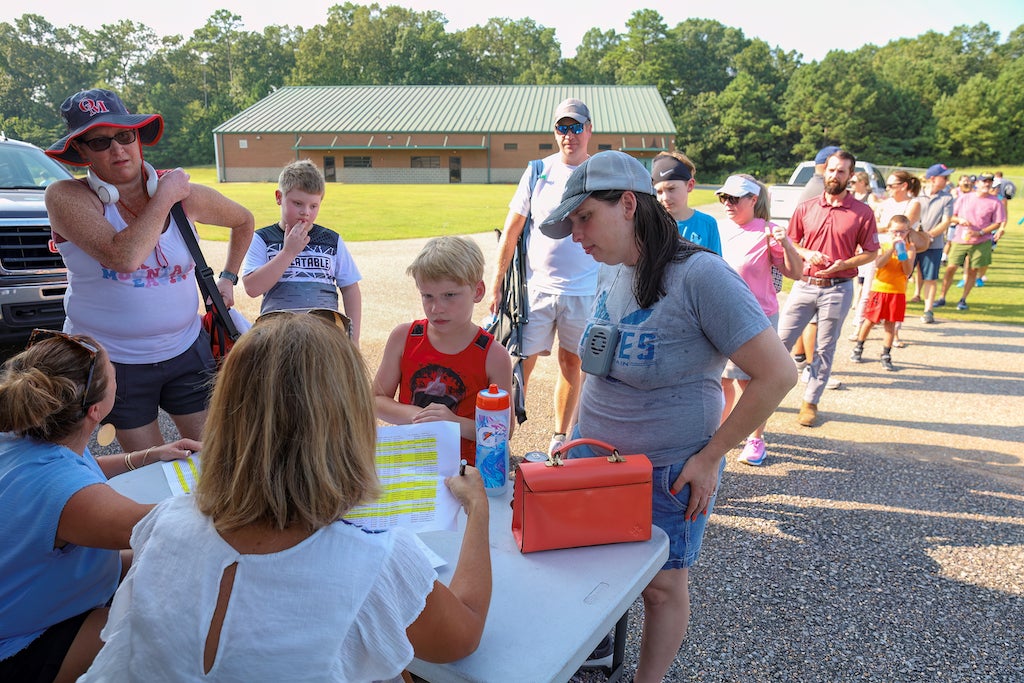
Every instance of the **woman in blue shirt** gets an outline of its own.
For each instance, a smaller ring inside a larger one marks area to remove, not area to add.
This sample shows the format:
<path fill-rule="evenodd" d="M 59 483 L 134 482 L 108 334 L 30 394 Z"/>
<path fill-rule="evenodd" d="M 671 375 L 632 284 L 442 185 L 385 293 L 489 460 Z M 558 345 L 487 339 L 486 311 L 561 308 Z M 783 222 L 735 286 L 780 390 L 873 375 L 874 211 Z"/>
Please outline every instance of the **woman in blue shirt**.
<path fill-rule="evenodd" d="M 118 494 L 106 484 L 107 477 L 160 460 L 184 457 L 201 447 L 198 441 L 185 440 L 132 453 L 95 457 L 86 448 L 93 431 L 113 406 L 116 385 L 113 368 L 105 352 L 93 339 L 35 329 L 27 349 L 9 360 L 0 374 L 0 506 L 0 547 L 4 548 L 0 566 L 0 680 L 37 681 L 72 680 L 85 671 L 100 646 L 99 633 L 106 618 L 106 607 L 130 559 L 123 563 L 119 549 L 127 548 L 132 527 L 152 506 L 140 505 Z"/>

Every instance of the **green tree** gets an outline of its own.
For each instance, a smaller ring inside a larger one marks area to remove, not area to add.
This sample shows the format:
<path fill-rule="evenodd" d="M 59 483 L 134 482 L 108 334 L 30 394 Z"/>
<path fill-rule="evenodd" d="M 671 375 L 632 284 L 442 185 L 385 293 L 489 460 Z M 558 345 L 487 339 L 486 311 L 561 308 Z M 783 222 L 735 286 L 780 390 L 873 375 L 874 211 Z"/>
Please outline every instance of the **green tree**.
<path fill-rule="evenodd" d="M 1003 160 L 1007 142 L 1006 129 L 1000 119 L 998 104 L 1001 93 L 996 89 L 997 82 L 980 73 L 974 76 L 961 86 L 954 95 L 940 99 L 935 112 L 938 134 L 937 149 L 940 154 L 956 163 L 968 163 L 980 161 L 998 162 Z M 1020 143 L 1015 141 L 1014 147 Z"/>
<path fill-rule="evenodd" d="M 714 165 L 720 163 L 703 159 L 706 149 L 710 159 L 719 154 L 724 154 L 720 162 L 724 168 L 734 166 L 727 156 L 735 153 L 725 149 L 712 150 L 702 141 L 709 135 L 714 135 L 718 119 L 713 113 L 716 108 L 715 95 L 723 91 L 737 74 L 734 59 L 750 44 L 741 30 L 728 27 L 713 19 L 689 19 L 678 24 L 667 32 L 666 39 L 672 46 L 670 70 L 671 80 L 667 88 L 661 92 L 677 129 L 677 146 L 694 154 L 695 163 Z"/>
<path fill-rule="evenodd" d="M 655 85 L 663 95 L 670 91 L 675 78 L 673 53 L 676 45 L 667 39 L 668 28 L 660 14 L 653 10 L 644 9 L 635 11 L 626 23 L 627 30 L 620 41 L 610 50 L 609 61 L 614 67 L 616 83 L 626 85 Z"/>
<path fill-rule="evenodd" d="M 535 84 L 556 82 L 558 70 L 561 60 L 561 50 L 555 38 L 555 30 L 538 24 L 529 18 L 514 20 L 506 18 L 492 18 L 484 25 L 473 26 L 460 33 L 460 47 L 472 68 L 465 73 L 467 84 Z"/>
<path fill-rule="evenodd" d="M 883 163 L 906 164 L 914 159 L 920 143 L 918 137 L 927 120 L 928 112 L 920 109 L 911 98 L 905 96 L 872 69 L 872 62 L 878 47 L 867 46 L 854 52 L 830 51 L 821 62 L 802 66 L 793 75 L 783 100 L 783 116 L 787 123 L 787 133 L 797 136 L 792 151 L 799 159 L 811 158 L 818 149 L 827 144 L 838 144 L 861 156 Z"/>
<path fill-rule="evenodd" d="M 313 85 L 354 84 L 429 84 L 459 82 L 463 61 L 457 50 L 458 40 L 444 30 L 447 20 L 437 11 L 417 12 L 397 6 L 380 7 L 377 3 L 367 6 L 346 3 L 329 8 L 326 26 L 317 26 L 304 33 L 297 46 L 295 68 L 289 81 L 293 84 Z"/>
<path fill-rule="evenodd" d="M 47 146 L 65 132 L 59 113 L 60 104 L 71 94 L 92 85 L 93 80 L 80 56 L 78 27 L 57 28 L 40 15 L 25 14 L 11 22 L 0 23 L 0 94 L 2 94 L 0 116 L 8 133 L 41 146 Z"/>
<path fill-rule="evenodd" d="M 773 180 L 776 170 L 790 165 L 788 148 L 783 134 L 784 126 L 781 111 L 781 101 L 789 78 L 797 66 L 797 54 L 770 48 L 763 40 L 755 39 L 732 60 L 736 76 L 720 93 L 704 93 L 695 97 L 694 108 L 695 115 L 688 120 L 700 126 L 687 132 L 685 151 L 701 161 L 703 171 L 712 174 L 748 172 L 762 179 Z"/>
<path fill-rule="evenodd" d="M 113 24 L 103 24 L 97 32 L 83 30 L 81 34 L 82 54 L 89 58 L 89 67 L 93 75 L 95 82 L 124 96 L 130 96 L 132 90 L 144 87 L 140 70 L 159 44 L 156 34 L 148 26 L 125 19 Z"/>
<path fill-rule="evenodd" d="M 613 30 L 602 31 L 597 28 L 591 28 L 584 35 L 573 57 L 565 60 L 564 74 L 566 83 L 605 85 L 612 85 L 616 83 L 615 67 L 610 56 L 621 41 L 621 37 Z"/>

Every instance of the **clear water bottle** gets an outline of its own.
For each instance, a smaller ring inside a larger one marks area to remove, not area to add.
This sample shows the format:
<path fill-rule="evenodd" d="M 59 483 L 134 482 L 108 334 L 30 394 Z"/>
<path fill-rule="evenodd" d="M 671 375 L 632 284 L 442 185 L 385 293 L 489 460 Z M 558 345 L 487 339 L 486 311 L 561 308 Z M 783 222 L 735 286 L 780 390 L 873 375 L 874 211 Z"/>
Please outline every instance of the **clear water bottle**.
<path fill-rule="evenodd" d="M 896 253 L 898 261 L 907 261 L 908 255 L 905 242 L 902 240 L 894 240 L 894 249 Z"/>
<path fill-rule="evenodd" d="M 507 487 L 509 464 L 508 440 L 510 423 L 510 402 L 509 393 L 492 383 L 487 389 L 480 391 L 477 397 L 475 417 L 476 431 L 476 466 L 480 471 L 487 495 L 494 496 L 503 494 Z"/>

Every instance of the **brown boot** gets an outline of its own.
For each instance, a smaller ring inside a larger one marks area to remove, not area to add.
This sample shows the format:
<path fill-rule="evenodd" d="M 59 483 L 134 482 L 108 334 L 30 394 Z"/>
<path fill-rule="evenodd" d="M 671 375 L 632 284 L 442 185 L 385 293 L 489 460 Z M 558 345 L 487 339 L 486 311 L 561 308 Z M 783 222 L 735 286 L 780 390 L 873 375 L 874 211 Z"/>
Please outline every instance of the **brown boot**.
<path fill-rule="evenodd" d="M 803 426 L 809 427 L 813 427 L 815 424 L 817 416 L 817 405 L 803 401 L 798 416 L 798 423 Z"/>

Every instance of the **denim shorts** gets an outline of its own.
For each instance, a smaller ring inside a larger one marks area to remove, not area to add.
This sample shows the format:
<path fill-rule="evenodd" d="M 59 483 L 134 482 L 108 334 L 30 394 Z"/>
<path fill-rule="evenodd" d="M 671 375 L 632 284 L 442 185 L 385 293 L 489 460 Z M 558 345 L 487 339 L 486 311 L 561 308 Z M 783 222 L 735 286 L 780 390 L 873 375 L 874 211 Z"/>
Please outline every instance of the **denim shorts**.
<path fill-rule="evenodd" d="M 941 264 L 940 262 L 943 251 L 940 247 L 939 249 L 930 249 L 917 254 L 917 260 L 921 269 L 922 279 L 925 281 L 938 280 Z"/>
<path fill-rule="evenodd" d="M 669 556 L 662 570 L 690 568 L 698 559 L 707 523 L 717 497 L 718 487 L 712 496 L 707 515 L 699 515 L 695 521 L 689 521 L 685 516 L 690 494 L 690 484 L 685 485 L 678 495 L 673 496 L 670 491 L 671 485 L 681 472 L 685 462 L 653 468 L 652 481 L 652 520 L 654 525 L 662 529 L 669 538 Z M 568 458 L 591 457 L 607 454 L 594 452 L 587 446 L 577 446 L 568 453 Z M 723 457 L 719 469 L 719 488 L 726 462 Z M 572 438 L 580 438 L 578 428 L 574 428 Z"/>

